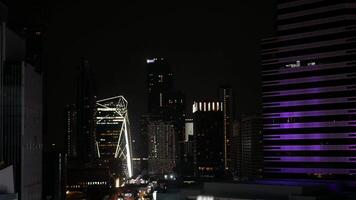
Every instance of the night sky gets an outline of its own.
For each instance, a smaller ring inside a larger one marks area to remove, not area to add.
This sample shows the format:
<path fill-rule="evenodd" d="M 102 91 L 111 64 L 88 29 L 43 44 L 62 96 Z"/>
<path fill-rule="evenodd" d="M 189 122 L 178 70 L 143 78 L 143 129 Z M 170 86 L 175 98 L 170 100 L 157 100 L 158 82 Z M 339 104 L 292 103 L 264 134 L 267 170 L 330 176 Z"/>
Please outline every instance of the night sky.
<path fill-rule="evenodd" d="M 45 67 L 47 72 L 48 128 L 50 142 L 62 147 L 62 141 L 64 129 L 64 109 L 66 104 L 75 103 L 75 72 L 80 62 L 80 57 L 85 57 L 93 68 L 97 90 L 98 99 L 123 94 L 128 100 L 133 136 L 137 135 L 139 124 L 140 115 L 146 113 L 145 66 L 145 58 L 150 57 L 166 57 L 174 70 L 177 88 L 186 93 L 188 109 L 194 99 L 216 96 L 218 85 L 227 83 L 233 87 L 235 94 L 236 114 L 260 111 L 260 88 L 259 43 L 261 38 L 273 35 L 274 0 L 263 1 L 255 0 L 234 1 L 230 5 L 218 0 L 211 4 L 205 3 L 185 4 L 180 1 L 168 1 L 164 3 L 151 1 L 91 1 L 79 0 L 77 1 L 60 1 L 47 3 L 49 14 L 45 44 Z M 19 21 L 32 13 L 26 12 L 26 4 L 12 0 L 7 2 L 9 6 L 10 21 Z"/>

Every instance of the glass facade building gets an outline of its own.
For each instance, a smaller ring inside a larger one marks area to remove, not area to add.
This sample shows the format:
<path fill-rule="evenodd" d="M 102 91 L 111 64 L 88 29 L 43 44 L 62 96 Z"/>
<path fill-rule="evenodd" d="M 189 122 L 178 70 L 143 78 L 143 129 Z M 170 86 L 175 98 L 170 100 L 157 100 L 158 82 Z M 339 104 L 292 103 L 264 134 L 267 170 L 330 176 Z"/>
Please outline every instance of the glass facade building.
<path fill-rule="evenodd" d="M 356 42 L 355 38 L 356 30 L 356 2 L 348 0 L 280 0 L 277 5 L 277 36 L 262 40 L 262 82 L 264 145 L 264 177 L 275 178 L 350 179 L 355 179 L 356 173 L 356 64 Z"/>

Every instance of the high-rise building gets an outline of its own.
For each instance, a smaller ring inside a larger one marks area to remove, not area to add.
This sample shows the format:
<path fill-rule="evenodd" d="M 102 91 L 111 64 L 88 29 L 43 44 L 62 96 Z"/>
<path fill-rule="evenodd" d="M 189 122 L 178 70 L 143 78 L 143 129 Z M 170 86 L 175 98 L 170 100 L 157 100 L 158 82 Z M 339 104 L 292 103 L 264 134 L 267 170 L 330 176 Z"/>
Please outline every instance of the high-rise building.
<path fill-rule="evenodd" d="M 225 169 L 224 163 L 224 148 L 225 140 L 224 142 L 223 111 L 223 103 L 214 101 L 211 102 L 207 101 L 202 101 L 198 102 L 194 102 L 193 107 L 194 133 L 194 166 L 195 175 L 199 177 L 223 177 Z"/>
<path fill-rule="evenodd" d="M 242 116 L 240 120 L 236 121 L 234 125 L 234 132 L 232 140 L 233 153 L 232 158 L 232 166 L 234 166 L 234 175 L 238 177 L 239 180 L 254 180 L 262 178 L 263 156 L 263 146 L 262 139 L 263 141 L 262 132 L 262 117 L 258 114 L 253 115 L 246 115 Z"/>
<path fill-rule="evenodd" d="M 356 118 L 356 83 L 356 61 L 356 43 L 354 39 L 356 31 L 355 20 L 356 1 L 340 0 L 336 1 L 326 0 L 307 1 L 303 0 L 280 0 L 277 5 L 277 36 L 262 40 L 263 121 L 264 147 L 264 177 L 273 178 L 350 179 L 355 180 L 356 164 L 354 160 L 356 153 L 356 126 L 355 122 Z"/>
<path fill-rule="evenodd" d="M 155 58 L 146 60 L 147 66 L 147 75 L 148 109 L 148 114 L 162 114 L 166 109 L 171 94 L 174 90 L 173 79 L 173 74 L 169 65 L 167 61 L 163 58 Z"/>
<path fill-rule="evenodd" d="M 149 174 L 164 175 L 175 172 L 176 164 L 176 138 L 174 126 L 172 123 L 164 121 L 153 121 L 148 124 L 148 172 Z"/>
<path fill-rule="evenodd" d="M 5 61 L 3 69 L 3 118 L 2 122 L 3 128 L 2 138 L 0 146 L 1 148 L 1 157 L 6 166 L 9 165 L 14 165 L 15 189 L 18 194 L 20 199 L 40 199 L 42 196 L 42 79 L 41 74 L 37 73 L 33 67 L 23 62 L 15 61 Z"/>
<path fill-rule="evenodd" d="M 224 162 L 225 170 L 228 171 L 231 167 L 231 141 L 233 125 L 233 111 L 234 113 L 233 106 L 233 99 L 232 88 L 227 86 L 223 86 L 219 88 L 219 100 L 224 103 L 223 104 L 223 110 L 224 118 L 223 116 L 224 136 Z"/>
<path fill-rule="evenodd" d="M 78 130 L 77 121 L 77 113 L 76 106 L 72 104 L 73 105 L 68 105 L 66 106 L 65 117 L 66 118 L 65 125 L 65 137 L 66 153 L 68 157 L 69 158 L 73 158 L 78 156 L 78 146 L 77 146 L 79 138 L 78 139 L 78 135 L 77 128 Z"/>
<path fill-rule="evenodd" d="M 114 178 L 132 177 L 132 150 L 130 128 L 128 114 L 128 103 L 123 96 L 118 96 L 100 100 L 97 101 L 96 122 L 96 145 L 98 161 L 100 166 L 109 170 L 109 172 Z"/>
<path fill-rule="evenodd" d="M 234 120 L 233 127 L 233 133 L 231 139 L 231 171 L 234 179 L 239 178 L 240 165 L 241 161 L 240 157 L 242 149 L 240 148 L 242 147 L 241 142 L 239 126 L 240 126 L 240 121 L 238 120 Z"/>
<path fill-rule="evenodd" d="M 25 40 L 6 26 L 7 7 L 0 3 L 0 99 L 0 161 L 4 166 L 8 166 L 12 165 L 14 170 L 15 191 L 21 199 L 41 199 L 42 183 L 42 75 L 36 72 L 32 66 L 24 62 L 25 58 Z"/>
<path fill-rule="evenodd" d="M 150 122 L 154 119 L 160 121 L 164 121 L 168 122 L 173 125 L 175 132 L 175 137 L 174 141 L 176 142 L 175 147 L 175 158 L 179 166 L 184 164 L 182 163 L 184 155 L 184 137 L 185 103 L 185 95 L 181 92 L 177 91 L 174 85 L 173 75 L 172 70 L 166 59 L 162 58 L 155 58 L 146 60 L 147 66 L 147 75 L 148 109 L 148 115 L 152 115 Z M 143 130 L 143 132 L 148 132 L 147 130 Z M 182 167 L 178 167 L 179 170 Z M 148 143 L 150 142 L 148 139 Z"/>
<path fill-rule="evenodd" d="M 77 88 L 77 101 L 76 105 L 77 111 L 77 131 L 79 140 L 77 140 L 78 144 L 76 145 L 80 148 L 77 149 L 78 156 L 81 161 L 85 163 L 89 163 L 94 161 L 97 156 L 95 149 L 95 116 L 96 98 L 95 94 L 94 81 L 92 75 L 92 70 L 88 63 L 88 61 L 83 59 L 78 71 L 77 78 L 78 83 Z"/>

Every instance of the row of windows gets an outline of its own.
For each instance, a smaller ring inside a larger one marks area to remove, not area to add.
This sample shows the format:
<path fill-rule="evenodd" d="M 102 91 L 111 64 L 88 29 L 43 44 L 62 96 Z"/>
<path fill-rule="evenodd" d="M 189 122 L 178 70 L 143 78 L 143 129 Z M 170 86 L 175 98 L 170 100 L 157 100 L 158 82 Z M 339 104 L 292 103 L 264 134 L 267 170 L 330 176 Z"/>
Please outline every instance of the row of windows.
<path fill-rule="evenodd" d="M 272 50 L 274 48 L 287 47 L 295 45 L 312 43 L 313 42 L 320 41 L 318 42 L 326 41 L 343 38 L 352 37 L 356 35 L 356 31 L 350 30 L 346 30 L 342 32 L 341 32 L 315 36 L 312 37 L 308 36 L 302 38 L 296 39 L 292 39 L 281 41 L 276 41 L 272 43 L 265 43 L 261 45 L 261 47 L 264 51 L 262 52 L 267 52 Z"/>
<path fill-rule="evenodd" d="M 263 132 L 264 135 L 277 134 L 303 134 L 322 133 L 356 133 L 356 127 L 352 127 L 348 126 L 350 127 L 324 127 L 312 128 L 292 129 L 294 128 L 286 129 L 272 129 L 274 130 L 265 129 Z"/>
<path fill-rule="evenodd" d="M 347 157 L 348 156 L 355 156 L 355 151 L 313 151 L 311 155 L 311 151 L 292 151 L 294 152 L 288 151 L 264 151 L 264 156 L 266 157 L 275 156 L 327 156 L 334 157 L 332 156 L 339 157 L 340 157 L 340 155 Z"/>
<path fill-rule="evenodd" d="M 264 164 L 269 166 L 267 167 L 290 167 L 294 168 L 298 167 L 305 168 L 332 168 L 336 169 L 347 168 L 352 168 L 356 167 L 356 163 L 345 163 L 347 162 L 340 163 L 342 162 L 337 163 L 327 162 L 329 163 L 323 162 L 281 162 L 266 162 L 265 160 Z"/>
<path fill-rule="evenodd" d="M 311 9 L 319 8 L 324 7 L 331 5 L 334 5 L 344 3 L 354 3 L 354 0 L 337 0 L 337 2 L 334 0 L 325 0 L 321 1 L 312 3 L 306 4 L 290 7 L 279 9 L 278 8 L 277 13 L 278 15 L 290 13 L 303 11 Z M 279 3 L 283 3 L 283 1 L 282 1 Z"/>
<path fill-rule="evenodd" d="M 355 52 L 353 52 L 349 51 L 350 52 L 346 52 L 344 55 L 332 56 L 325 57 L 311 58 L 311 56 L 310 55 L 308 59 L 304 59 L 300 61 L 303 62 L 315 62 L 319 65 L 326 64 L 331 64 L 345 62 L 349 62 L 353 64 L 355 64 L 354 61 L 356 60 L 355 57 Z M 273 64 L 263 64 L 263 71 L 268 70 L 278 69 L 283 68 L 288 64 L 290 64 L 290 61 L 281 63 Z"/>
<path fill-rule="evenodd" d="M 328 11 L 315 13 L 307 15 L 304 15 L 292 18 L 285 19 L 277 21 L 277 24 L 280 25 L 284 25 L 289 24 L 302 22 L 310 20 L 314 20 L 321 19 L 325 18 L 338 16 L 348 14 L 353 14 L 355 13 L 355 9 L 342 7 L 336 10 L 332 10 Z"/>
<path fill-rule="evenodd" d="M 350 67 L 341 67 L 324 69 L 309 71 L 294 72 L 282 74 L 268 75 L 263 75 L 262 77 L 262 81 L 275 81 L 287 79 L 292 79 L 317 76 L 329 75 L 342 74 L 350 73 L 354 73 L 356 72 L 356 68 L 351 66 L 356 65 L 354 64 L 350 65 Z"/>
<path fill-rule="evenodd" d="M 320 30 L 321 31 L 327 29 L 341 27 L 350 26 L 355 24 L 355 20 L 344 19 L 338 21 L 325 23 L 321 24 L 306 26 L 305 26 L 294 28 L 284 30 L 280 30 L 278 31 L 278 35 L 289 35 L 293 34 L 311 32 L 316 30 Z"/>
<path fill-rule="evenodd" d="M 262 88 L 263 92 L 268 92 L 284 90 L 301 89 L 310 88 L 325 87 L 332 86 L 336 86 L 351 85 L 356 83 L 356 74 L 355 76 L 354 74 L 355 78 L 346 79 L 332 80 L 325 81 L 321 80 L 324 78 L 320 77 L 314 79 L 319 81 L 317 82 L 304 82 L 300 81 L 299 83 L 294 83 L 279 85 L 267 86 L 263 86 Z"/>
<path fill-rule="evenodd" d="M 297 50 L 293 50 L 293 47 L 289 48 L 289 51 L 285 52 L 266 54 L 261 56 L 261 58 L 265 60 L 269 59 L 278 58 L 285 58 L 297 56 L 313 54 L 329 52 L 335 51 L 352 49 L 356 48 L 356 42 L 349 41 L 349 42 L 341 44 L 336 44 L 329 46 L 321 46 L 320 44 L 320 47 L 310 48 L 305 47 L 304 49 Z M 325 44 L 328 44 L 326 41 Z"/>
<path fill-rule="evenodd" d="M 283 96 L 267 97 L 263 97 L 263 102 L 267 103 L 268 102 L 273 102 L 288 101 L 301 100 L 320 99 L 334 98 L 341 97 L 355 97 L 356 95 L 356 90 L 347 90 L 349 91 L 345 91 L 329 92 L 323 93 L 305 94 L 293 95 Z"/>
<path fill-rule="evenodd" d="M 310 140 L 306 139 L 302 140 L 272 140 L 274 141 L 266 140 L 264 143 L 265 146 L 272 145 L 351 145 L 355 144 L 356 146 L 356 139 L 348 138 L 345 138 L 341 139 L 324 139 Z"/>
<path fill-rule="evenodd" d="M 304 105 L 298 106 L 284 107 L 264 108 L 263 111 L 265 113 L 271 113 L 288 112 L 297 111 L 295 112 L 308 111 L 317 111 L 328 110 L 347 109 L 355 109 L 356 111 L 356 103 L 350 102 L 346 102 L 344 103 L 325 104 L 313 105 Z M 305 118 L 307 117 L 302 117 Z"/>
<path fill-rule="evenodd" d="M 280 118 L 268 119 L 264 119 L 264 124 L 270 124 L 289 123 L 296 123 L 315 122 L 330 122 L 343 121 L 356 120 L 356 111 L 355 114 L 343 115 L 337 115 L 317 116 L 306 116 L 296 117 Z"/>

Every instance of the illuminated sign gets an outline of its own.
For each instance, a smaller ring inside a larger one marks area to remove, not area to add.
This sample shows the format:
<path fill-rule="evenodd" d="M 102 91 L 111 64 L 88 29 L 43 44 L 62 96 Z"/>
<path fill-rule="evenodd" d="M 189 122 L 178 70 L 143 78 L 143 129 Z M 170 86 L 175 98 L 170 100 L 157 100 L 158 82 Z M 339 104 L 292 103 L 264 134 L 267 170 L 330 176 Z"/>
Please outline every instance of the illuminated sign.
<path fill-rule="evenodd" d="M 212 196 L 199 196 L 198 195 L 197 200 L 214 200 L 214 197 Z"/>
<path fill-rule="evenodd" d="M 153 58 L 151 59 L 146 59 L 146 62 L 147 64 L 156 62 L 158 59 L 159 58 Z M 159 59 L 162 60 L 163 60 L 163 58 Z"/>
<path fill-rule="evenodd" d="M 302 67 L 301 65 L 301 61 L 299 60 L 297 60 L 296 63 L 286 64 L 285 67 L 288 68 L 295 68 Z M 305 65 L 308 66 L 315 66 L 316 64 L 316 62 L 312 61 L 310 62 L 309 62 Z"/>
<path fill-rule="evenodd" d="M 297 60 L 296 63 L 288 64 L 284 66 L 287 68 L 294 68 L 302 66 L 301 65 L 299 60 Z"/>

